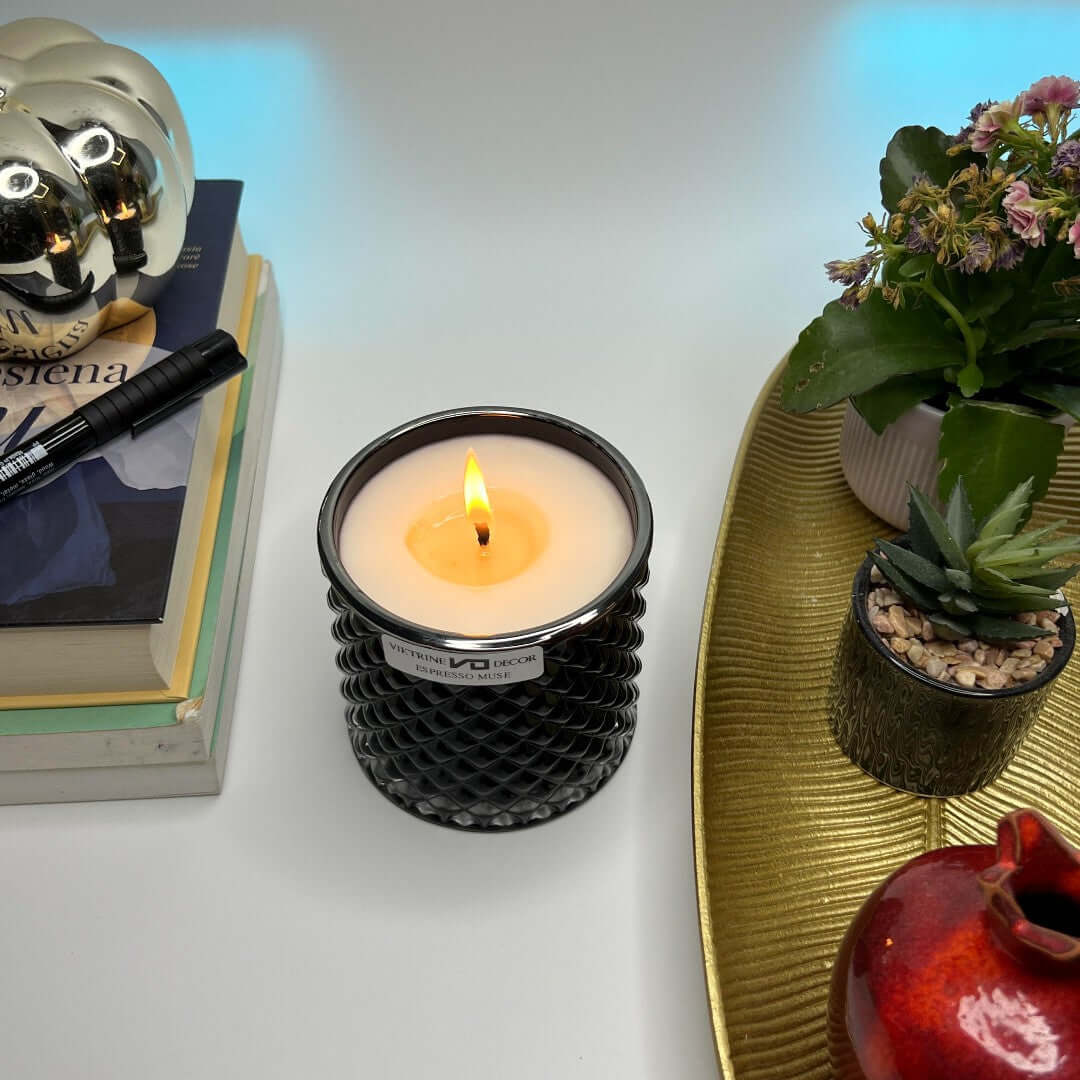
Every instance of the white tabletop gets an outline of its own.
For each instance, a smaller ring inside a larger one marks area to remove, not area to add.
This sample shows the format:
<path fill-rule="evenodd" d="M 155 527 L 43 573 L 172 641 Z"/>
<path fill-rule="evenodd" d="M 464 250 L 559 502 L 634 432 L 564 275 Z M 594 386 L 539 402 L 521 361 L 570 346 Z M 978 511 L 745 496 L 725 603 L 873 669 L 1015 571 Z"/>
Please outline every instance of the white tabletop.
<path fill-rule="evenodd" d="M 1041 74 L 1075 71 L 1076 9 L 959 4 L 894 5 L 809 2 L 526 0 L 304 0 L 96 0 L 91 6 L 56 0 L 47 13 L 85 22 L 108 39 L 145 51 L 171 81 L 190 123 L 200 175 L 244 178 L 243 224 L 250 247 L 274 259 L 286 306 L 287 348 L 228 774 L 221 797 L 1 809 L 0 996 L 2 1075 L 22 1080 L 358 1077 L 543 1080 L 559 1077 L 706 1078 L 715 1074 L 696 919 L 690 820 L 692 680 L 704 586 L 730 467 L 750 404 L 775 363 L 831 293 L 820 263 L 860 251 L 856 219 L 875 206 L 877 161 L 895 125 L 914 121 L 955 129 L 974 101 L 1013 94 Z M 425 824 L 392 807 L 360 773 L 346 739 L 313 527 L 320 498 L 338 467 L 370 438 L 415 415 L 468 402 L 519 404 L 572 416 L 617 444 L 646 479 L 657 515 L 638 731 L 627 763 L 595 799 L 562 820 L 506 836 L 469 835 Z M 3 18 L 40 13 L 28 0 L 7 0 Z"/>

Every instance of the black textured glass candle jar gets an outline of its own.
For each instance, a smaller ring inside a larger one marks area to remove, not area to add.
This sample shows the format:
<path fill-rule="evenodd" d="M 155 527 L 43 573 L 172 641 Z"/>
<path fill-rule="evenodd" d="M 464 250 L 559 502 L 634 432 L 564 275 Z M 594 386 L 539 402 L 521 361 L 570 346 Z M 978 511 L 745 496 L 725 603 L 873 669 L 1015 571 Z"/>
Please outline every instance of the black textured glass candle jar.
<path fill-rule="evenodd" d="M 627 753 L 635 727 L 643 597 L 652 538 L 652 510 L 641 478 L 617 450 L 588 430 L 559 417 L 515 408 L 470 408 L 444 412 L 411 422 L 372 442 L 346 465 L 329 488 L 318 518 L 318 547 L 329 590 L 349 736 L 357 759 L 376 787 L 397 805 L 432 822 L 471 829 L 498 831 L 542 822 L 584 801 L 608 780 Z M 588 604 L 542 625 L 491 636 L 465 636 L 414 623 L 377 604 L 350 576 L 339 553 L 342 524 L 351 503 L 363 486 L 391 463 L 413 451 L 447 439 L 493 434 L 523 436 L 562 448 L 596 467 L 613 484 L 629 514 L 632 531 L 631 553 L 615 578 Z"/>

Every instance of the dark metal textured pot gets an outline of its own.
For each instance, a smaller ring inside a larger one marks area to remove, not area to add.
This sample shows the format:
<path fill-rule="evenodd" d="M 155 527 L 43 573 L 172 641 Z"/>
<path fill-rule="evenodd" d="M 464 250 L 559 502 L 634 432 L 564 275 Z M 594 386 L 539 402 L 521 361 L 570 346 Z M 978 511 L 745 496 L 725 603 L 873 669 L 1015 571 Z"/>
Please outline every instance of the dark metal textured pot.
<path fill-rule="evenodd" d="M 613 774 L 628 752 L 636 722 L 643 600 L 652 536 L 652 511 L 644 485 L 626 459 L 597 435 L 561 418 L 519 409 L 475 408 L 445 412 L 413 421 L 373 442 L 349 462 L 330 487 L 318 518 L 318 545 L 332 607 L 349 736 L 358 761 L 377 788 L 395 804 L 433 823 L 498 832 L 541 822 L 574 807 L 595 793 Z M 466 638 L 408 622 L 377 604 L 352 581 L 340 560 L 338 544 L 342 520 L 356 492 L 379 470 L 410 451 L 443 439 L 492 433 L 526 436 L 548 441 L 588 459 L 614 483 L 630 513 L 634 539 L 631 555 L 614 581 L 587 606 L 553 623 L 496 637 Z M 385 649 L 399 643 L 431 655 L 467 655 L 480 664 L 509 650 L 529 650 L 543 662 L 536 677 L 498 685 L 459 685 L 417 677 L 387 662 Z"/>
<path fill-rule="evenodd" d="M 856 765 L 883 783 L 914 794 L 938 797 L 959 795 L 980 789 L 996 779 L 1014 756 L 1039 713 L 1054 680 L 1070 658 L 1076 637 L 1072 612 L 1062 617 L 1058 630 L 1063 643 L 1041 673 L 1028 683 L 997 691 L 943 684 L 897 657 L 870 624 L 866 603 L 870 582 L 871 561 L 867 557 L 854 578 L 851 600 L 835 657 L 829 696 L 830 727 L 840 746 Z"/>

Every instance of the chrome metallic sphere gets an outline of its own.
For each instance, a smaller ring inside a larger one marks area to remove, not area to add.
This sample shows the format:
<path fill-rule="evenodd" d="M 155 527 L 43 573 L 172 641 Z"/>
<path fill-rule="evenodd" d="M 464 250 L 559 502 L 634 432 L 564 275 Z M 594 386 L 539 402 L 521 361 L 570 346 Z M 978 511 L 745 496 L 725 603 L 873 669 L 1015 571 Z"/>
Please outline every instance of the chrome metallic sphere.
<path fill-rule="evenodd" d="M 106 43 L 74 23 L 33 17 L 0 26 L 0 361 L 56 361 L 81 349 L 101 333 L 145 313 L 167 282 L 180 255 L 194 189 L 194 169 L 189 137 L 175 97 L 160 73 L 138 53 Z"/>

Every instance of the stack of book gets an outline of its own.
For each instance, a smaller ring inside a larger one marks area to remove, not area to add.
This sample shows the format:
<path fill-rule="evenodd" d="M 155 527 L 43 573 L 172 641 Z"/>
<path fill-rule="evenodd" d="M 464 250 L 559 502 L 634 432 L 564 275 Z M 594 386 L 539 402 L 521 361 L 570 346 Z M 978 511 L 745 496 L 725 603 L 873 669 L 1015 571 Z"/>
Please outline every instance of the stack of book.
<path fill-rule="evenodd" d="M 246 372 L 135 439 L 119 439 L 40 486 L 0 506 L 0 804 L 216 793 L 222 788 L 282 351 L 281 309 L 269 262 L 245 252 L 237 222 L 241 185 L 232 181 L 198 181 L 180 263 L 153 311 L 103 336 L 79 353 L 54 361 L 28 358 L 18 340 L 34 316 L 28 312 L 0 312 L 0 454 L 160 358 L 220 327 L 233 333 L 250 363 Z"/>

